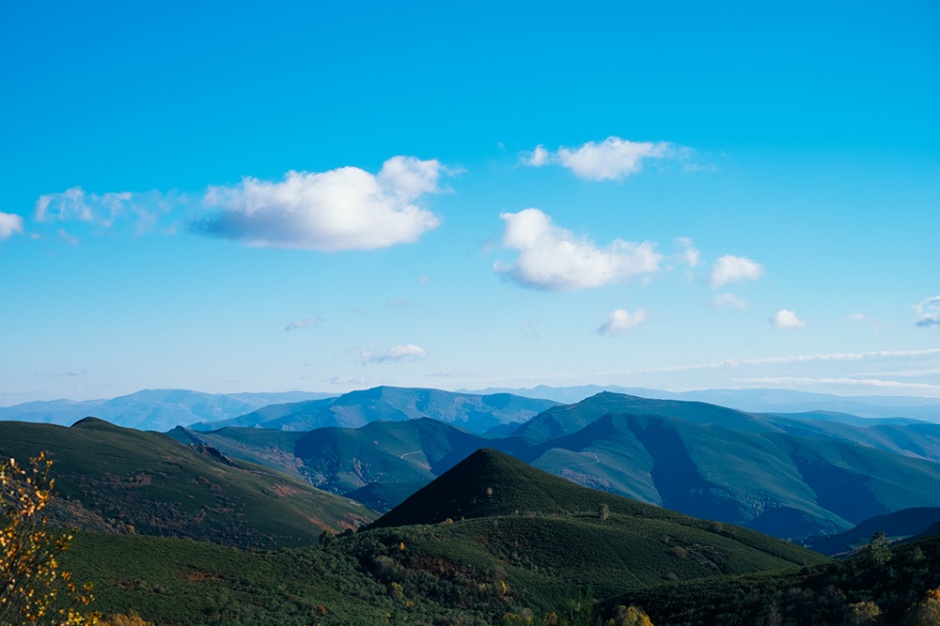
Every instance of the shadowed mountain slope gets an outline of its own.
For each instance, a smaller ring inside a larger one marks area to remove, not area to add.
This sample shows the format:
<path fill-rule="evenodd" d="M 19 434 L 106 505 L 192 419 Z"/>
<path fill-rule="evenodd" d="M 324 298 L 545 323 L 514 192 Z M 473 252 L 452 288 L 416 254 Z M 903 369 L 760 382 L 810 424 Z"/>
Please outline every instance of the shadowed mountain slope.
<path fill-rule="evenodd" d="M 176 429 L 168 434 L 185 443 L 201 443 L 217 448 L 225 454 L 277 468 L 303 478 L 318 487 L 336 493 L 348 493 L 377 483 L 389 484 L 408 483 L 412 488 L 403 497 L 432 480 L 473 451 L 489 443 L 488 439 L 429 418 L 419 418 L 398 422 L 376 421 L 359 428 L 322 428 L 307 432 L 299 432 L 252 428 L 225 428 L 217 431 L 203 432 Z"/>
<path fill-rule="evenodd" d="M 735 430 L 712 423 L 691 422 L 673 417 L 619 415 L 607 415 L 573 434 L 543 443 L 521 457 L 540 468 L 592 487 L 635 497 L 695 516 L 741 524 L 777 536 L 794 538 L 807 535 L 840 532 L 869 517 L 912 506 L 934 506 L 940 504 L 940 463 L 859 445 L 849 441 L 827 438 L 819 440 L 793 435 L 773 427 L 761 432 Z"/>
<path fill-rule="evenodd" d="M 867 544 L 877 532 L 883 532 L 889 540 L 900 540 L 925 534 L 940 521 L 940 508 L 934 507 L 905 509 L 865 520 L 852 529 L 835 535 L 810 537 L 800 543 L 823 554 L 832 555 L 843 554 Z"/>

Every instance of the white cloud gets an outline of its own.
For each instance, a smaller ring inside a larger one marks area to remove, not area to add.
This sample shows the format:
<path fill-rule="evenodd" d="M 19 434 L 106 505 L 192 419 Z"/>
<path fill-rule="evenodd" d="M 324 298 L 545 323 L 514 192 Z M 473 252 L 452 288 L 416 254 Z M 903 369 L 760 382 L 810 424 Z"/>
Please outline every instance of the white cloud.
<path fill-rule="evenodd" d="M 756 280 L 763 276 L 764 269 L 760 264 L 747 258 L 730 255 L 721 256 L 715 263 L 711 273 L 710 283 L 713 288 L 718 288 L 730 282 L 735 282 L 745 280 Z"/>
<path fill-rule="evenodd" d="M 663 159 L 684 156 L 687 150 L 674 148 L 669 142 L 635 142 L 612 136 L 599 143 L 589 142 L 577 147 L 561 147 L 556 151 L 552 152 L 539 145 L 522 160 L 525 165 L 539 167 L 550 164 L 558 164 L 574 172 L 576 176 L 590 180 L 621 180 L 625 177 L 640 172 L 644 159 Z"/>
<path fill-rule="evenodd" d="M 700 262 L 700 252 L 695 247 L 692 239 L 688 237 L 679 237 L 674 241 L 684 248 L 681 257 L 684 262 L 691 267 L 697 267 Z"/>
<path fill-rule="evenodd" d="M 424 349 L 416 345 L 408 344 L 407 345 L 395 346 L 377 352 L 371 351 L 362 351 L 361 356 L 361 360 L 364 365 L 373 364 L 398 363 L 409 361 L 413 361 L 427 359 L 428 353 Z"/>
<path fill-rule="evenodd" d="M 633 313 L 623 309 L 617 309 L 609 314 L 608 321 L 597 329 L 597 333 L 602 335 L 611 334 L 621 334 L 646 322 L 649 318 L 647 311 L 640 309 Z"/>
<path fill-rule="evenodd" d="M 540 167 L 549 163 L 550 153 L 542 145 L 538 145 L 524 162 L 527 165 L 535 167 Z"/>
<path fill-rule="evenodd" d="M 204 234 L 242 241 L 250 245 L 328 251 L 373 249 L 417 241 L 424 233 L 440 225 L 440 218 L 415 204 L 423 195 L 441 192 L 438 182 L 441 175 L 452 173 L 435 160 L 422 161 L 414 157 L 396 156 L 386 161 L 377 176 L 356 167 L 345 167 L 320 173 L 289 171 L 279 183 L 247 177 L 233 187 L 210 187 L 204 198 L 204 205 L 223 210 L 194 224 L 193 229 Z"/>
<path fill-rule="evenodd" d="M 722 307 L 733 308 L 739 310 L 747 310 L 747 304 L 746 300 L 732 293 L 719 294 L 714 298 L 713 302 L 716 307 Z"/>
<path fill-rule="evenodd" d="M 768 319 L 769 323 L 776 328 L 783 329 L 801 329 L 807 326 L 806 322 L 799 318 L 794 311 L 786 309 L 782 309 Z"/>
<path fill-rule="evenodd" d="M 864 313 L 854 313 L 850 314 L 849 319 L 853 321 L 864 321 L 868 318 L 867 317 Z"/>
<path fill-rule="evenodd" d="M 322 318 L 314 317 L 315 318 L 300 319 L 292 321 L 286 326 L 285 331 L 307 328 L 314 326 L 322 322 Z"/>
<path fill-rule="evenodd" d="M 624 283 L 638 276 L 658 271 L 662 256 L 655 251 L 655 244 L 648 242 L 634 243 L 616 239 L 604 248 L 597 247 L 592 241 L 555 225 L 549 216 L 537 209 L 532 208 L 516 213 L 503 213 L 499 216 L 505 221 L 504 247 L 520 251 L 516 261 L 508 265 L 498 260 L 494 265 L 494 270 L 524 286 L 547 291 L 557 291 L 599 287 L 611 283 Z"/>
<path fill-rule="evenodd" d="M 15 214 L 11 214 L 0 212 L 0 240 L 10 237 L 17 233 L 22 234 L 23 230 L 23 221 L 21 216 Z"/>
<path fill-rule="evenodd" d="M 928 299 L 914 306 L 915 311 L 918 313 L 918 319 L 916 325 L 921 327 L 940 326 L 940 296 L 936 296 Z"/>

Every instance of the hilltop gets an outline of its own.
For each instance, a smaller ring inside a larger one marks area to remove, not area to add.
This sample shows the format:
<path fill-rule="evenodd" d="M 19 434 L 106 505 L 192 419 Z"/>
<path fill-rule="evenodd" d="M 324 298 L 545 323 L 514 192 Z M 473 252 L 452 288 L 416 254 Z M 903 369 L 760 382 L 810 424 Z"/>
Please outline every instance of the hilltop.
<path fill-rule="evenodd" d="M 636 535 L 644 535 L 650 541 L 661 542 L 660 531 L 675 536 L 698 535 L 701 531 L 710 535 L 706 543 L 715 541 L 717 536 L 733 540 L 771 554 L 788 562 L 803 564 L 809 560 L 819 560 L 810 552 L 788 543 L 749 530 L 701 520 L 673 511 L 581 486 L 533 467 L 507 454 L 491 449 L 482 449 L 475 452 L 374 522 L 369 528 L 382 528 L 421 525 L 496 517 L 542 517 L 607 522 L 612 514 Z M 657 527 L 656 532 L 649 532 L 649 527 Z"/>

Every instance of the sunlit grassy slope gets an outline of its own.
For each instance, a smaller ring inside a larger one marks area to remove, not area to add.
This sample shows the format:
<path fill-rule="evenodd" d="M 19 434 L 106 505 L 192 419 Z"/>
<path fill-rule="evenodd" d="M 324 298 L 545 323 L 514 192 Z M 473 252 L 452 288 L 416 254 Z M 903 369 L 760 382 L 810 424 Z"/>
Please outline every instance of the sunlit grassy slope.
<path fill-rule="evenodd" d="M 187 447 L 162 434 L 126 429 L 90 417 L 71 427 L 17 422 L 0 422 L 0 454 L 24 460 L 44 450 L 52 460 L 57 500 L 53 518 L 60 524 L 102 531 L 192 538 L 243 547 L 274 547 L 315 543 L 324 528 L 340 531 L 372 520 L 374 514 L 363 505 L 320 490 L 284 474 L 244 462 L 233 462 L 211 449 Z"/>

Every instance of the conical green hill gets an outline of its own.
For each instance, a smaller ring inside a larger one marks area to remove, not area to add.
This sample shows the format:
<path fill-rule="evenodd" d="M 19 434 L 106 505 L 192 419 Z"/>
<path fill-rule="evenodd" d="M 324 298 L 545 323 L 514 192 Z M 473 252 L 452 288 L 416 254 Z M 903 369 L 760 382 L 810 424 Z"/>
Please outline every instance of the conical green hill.
<path fill-rule="evenodd" d="M 531 466 L 507 454 L 491 449 L 484 448 L 476 451 L 373 523 L 373 527 L 439 523 L 448 519 L 454 520 L 516 514 L 595 513 L 605 504 L 611 512 L 638 516 L 679 520 L 694 519 L 672 511 L 619 496 L 584 487 Z"/>
<path fill-rule="evenodd" d="M 512 456 L 490 449 L 481 448 L 373 523 L 370 528 L 408 532 L 407 527 L 440 524 L 435 530 L 443 536 L 483 532 L 495 543 L 497 535 L 517 546 L 519 553 L 527 553 L 541 567 L 564 568 L 581 558 L 596 561 L 594 568 L 626 568 L 646 581 L 676 570 L 675 558 L 682 562 L 690 553 L 697 564 L 710 563 L 723 573 L 738 573 L 825 561 L 825 557 L 788 542 L 744 528 L 707 521 L 576 484 L 530 466 Z M 699 565 L 679 575 L 684 578 L 708 575 L 709 569 L 696 569 Z M 599 585 L 604 576 L 589 579 L 590 584 Z M 627 559 L 615 566 L 610 559 Z"/>

